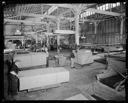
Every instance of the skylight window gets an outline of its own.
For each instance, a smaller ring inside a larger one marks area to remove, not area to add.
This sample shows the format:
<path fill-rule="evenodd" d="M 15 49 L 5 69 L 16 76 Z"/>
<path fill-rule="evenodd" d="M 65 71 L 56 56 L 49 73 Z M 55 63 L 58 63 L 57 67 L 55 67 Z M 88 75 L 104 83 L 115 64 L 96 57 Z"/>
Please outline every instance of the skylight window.
<path fill-rule="evenodd" d="M 110 9 L 109 8 L 109 4 L 106 4 L 106 10 Z"/>
<path fill-rule="evenodd" d="M 105 9 L 106 5 L 103 5 L 103 10 L 107 9 L 106 8 Z"/>
<path fill-rule="evenodd" d="M 113 3 L 113 8 L 116 7 L 116 3 Z"/>
<path fill-rule="evenodd" d="M 98 9 L 96 10 L 104 10 L 104 11 L 115 7 L 120 6 L 120 2 L 116 2 L 118 3 L 107 3 L 103 5 L 95 7 Z M 87 11 L 89 12 L 84 12 L 82 15 L 82 17 L 85 17 L 95 14 L 95 12 L 91 12 Z M 125 1 L 124 3 L 126 3 Z"/>
<path fill-rule="evenodd" d="M 117 2 L 117 6 L 120 6 L 120 2 Z"/>

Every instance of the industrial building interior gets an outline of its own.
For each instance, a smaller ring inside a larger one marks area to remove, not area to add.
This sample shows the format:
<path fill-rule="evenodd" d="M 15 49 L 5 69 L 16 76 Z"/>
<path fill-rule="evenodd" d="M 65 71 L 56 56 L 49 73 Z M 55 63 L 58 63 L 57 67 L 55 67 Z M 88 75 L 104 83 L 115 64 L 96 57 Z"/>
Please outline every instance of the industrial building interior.
<path fill-rule="evenodd" d="M 3 22 L 4 48 L 4 92 L 3 90 L 4 95 L 3 100 L 69 100 L 103 100 L 126 101 L 126 91 L 125 84 L 127 79 L 126 60 L 126 41 L 127 37 L 126 32 L 126 2 L 102 3 L 40 3 L 32 4 L 34 3 L 24 4 L 15 4 L 3 2 Z M 16 91 L 16 95 L 10 95 L 8 90 Z"/>

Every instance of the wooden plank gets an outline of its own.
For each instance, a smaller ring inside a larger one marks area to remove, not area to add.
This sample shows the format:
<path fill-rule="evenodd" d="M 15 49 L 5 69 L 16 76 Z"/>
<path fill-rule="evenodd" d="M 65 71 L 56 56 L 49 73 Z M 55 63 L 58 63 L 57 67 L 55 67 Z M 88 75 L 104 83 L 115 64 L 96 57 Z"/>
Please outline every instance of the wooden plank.
<path fill-rule="evenodd" d="M 91 8 L 90 8 L 85 11 L 90 11 L 102 14 L 114 16 L 121 16 L 122 14 L 121 13 L 117 13 L 108 11 L 99 10 Z"/>
<path fill-rule="evenodd" d="M 45 5 L 56 6 L 66 8 L 75 8 L 70 4 L 43 4 Z"/>
<path fill-rule="evenodd" d="M 21 23 L 21 22 L 27 24 L 48 24 L 45 22 L 37 22 L 26 20 L 18 20 L 8 19 L 4 19 L 5 22 L 9 22 L 18 23 L 18 22 Z"/>

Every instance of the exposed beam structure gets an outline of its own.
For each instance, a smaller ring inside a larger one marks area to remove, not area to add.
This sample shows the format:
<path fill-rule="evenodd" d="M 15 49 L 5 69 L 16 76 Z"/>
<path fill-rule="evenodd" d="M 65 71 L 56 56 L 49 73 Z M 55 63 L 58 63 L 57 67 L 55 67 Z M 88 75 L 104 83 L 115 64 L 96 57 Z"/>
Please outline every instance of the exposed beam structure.
<path fill-rule="evenodd" d="M 50 14 L 56 10 L 57 9 L 59 8 L 56 6 L 52 6 L 52 7 L 48 9 L 49 10 L 45 12 L 44 15 Z"/>
<path fill-rule="evenodd" d="M 80 23 L 87 21 L 91 22 L 95 22 L 100 21 L 102 20 L 98 20 L 86 19 L 82 19 L 84 20 L 80 21 Z"/>
<path fill-rule="evenodd" d="M 116 16 L 121 16 L 123 14 L 113 12 L 107 11 L 99 10 L 92 8 L 90 8 L 84 11 L 88 11 L 98 13 L 107 15 Z"/>
<path fill-rule="evenodd" d="M 67 10 L 59 15 L 61 18 L 62 15 L 72 11 L 72 9 L 68 9 L 70 10 Z"/>
<path fill-rule="evenodd" d="M 56 18 L 56 16 L 48 15 L 44 15 L 31 13 L 19 13 L 19 15 L 25 16 L 38 17 L 45 17 L 52 18 Z"/>
<path fill-rule="evenodd" d="M 18 15 L 16 16 L 6 17 L 4 18 L 10 19 L 15 18 L 20 16 Z"/>
<path fill-rule="evenodd" d="M 21 13 L 18 15 L 25 16 L 38 17 L 42 17 L 42 18 L 46 17 L 50 18 L 57 19 L 57 16 L 47 15 L 36 14 L 30 13 Z M 74 20 L 74 18 L 70 17 L 66 18 L 68 17 L 61 17 L 61 18 L 69 20 Z"/>
<path fill-rule="evenodd" d="M 76 18 L 66 17 L 60 17 L 60 19 L 64 19 L 74 21 L 75 19 Z"/>
<path fill-rule="evenodd" d="M 4 22 L 10 22 L 17 23 L 21 23 L 21 22 L 25 24 L 46 24 L 48 23 L 42 22 L 37 22 L 25 20 L 16 20 L 8 19 L 4 19 Z"/>
<path fill-rule="evenodd" d="M 43 4 L 45 5 L 56 6 L 66 8 L 75 8 L 70 4 Z"/>

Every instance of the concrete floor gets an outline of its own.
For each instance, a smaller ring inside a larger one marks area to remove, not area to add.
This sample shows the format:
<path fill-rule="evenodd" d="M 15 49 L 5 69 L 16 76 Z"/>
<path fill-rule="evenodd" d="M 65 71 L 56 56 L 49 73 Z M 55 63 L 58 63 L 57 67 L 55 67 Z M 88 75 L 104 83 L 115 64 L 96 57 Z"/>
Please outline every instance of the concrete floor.
<path fill-rule="evenodd" d="M 19 92 L 16 98 L 16 100 L 63 100 L 70 97 L 81 93 L 82 94 L 87 98 L 89 99 L 87 100 L 94 100 L 94 98 L 91 98 L 90 95 L 94 93 L 90 93 L 95 91 L 93 91 L 93 87 L 94 85 L 92 84 L 96 82 L 96 77 L 95 79 L 96 74 L 100 73 L 103 69 L 104 71 L 105 65 L 100 63 L 95 62 L 89 65 L 86 65 L 82 67 L 78 65 L 75 64 L 76 68 L 75 69 L 71 69 L 69 63 L 69 61 L 67 61 L 67 65 L 65 67 L 68 71 L 69 69 L 70 75 L 70 81 L 68 83 L 64 83 L 59 86 L 54 88 L 50 88 L 45 90 L 42 89 L 42 90 L 33 91 L 29 92 L 25 91 Z M 69 53 L 68 51 L 64 51 L 63 53 L 66 57 L 67 55 L 68 57 Z M 55 52 L 51 52 L 49 53 L 53 55 L 57 53 Z"/>
<path fill-rule="evenodd" d="M 104 68 L 104 65 L 99 63 L 94 63 L 89 66 L 85 66 L 81 68 L 77 69 L 72 69 L 68 66 L 65 66 L 66 69 L 70 71 L 70 81 L 67 83 L 66 83 L 61 84 L 61 86 L 55 88 L 51 88 L 46 90 L 42 90 L 32 91 L 27 93 L 26 91 L 19 92 L 18 97 L 17 95 L 17 100 L 63 100 L 70 97 L 75 95 L 81 93 L 86 97 L 88 96 L 88 93 L 86 93 L 87 89 L 87 85 L 92 83 L 96 81 L 95 75 L 100 72 L 100 70 Z M 88 97 L 90 100 L 91 98 Z"/>

